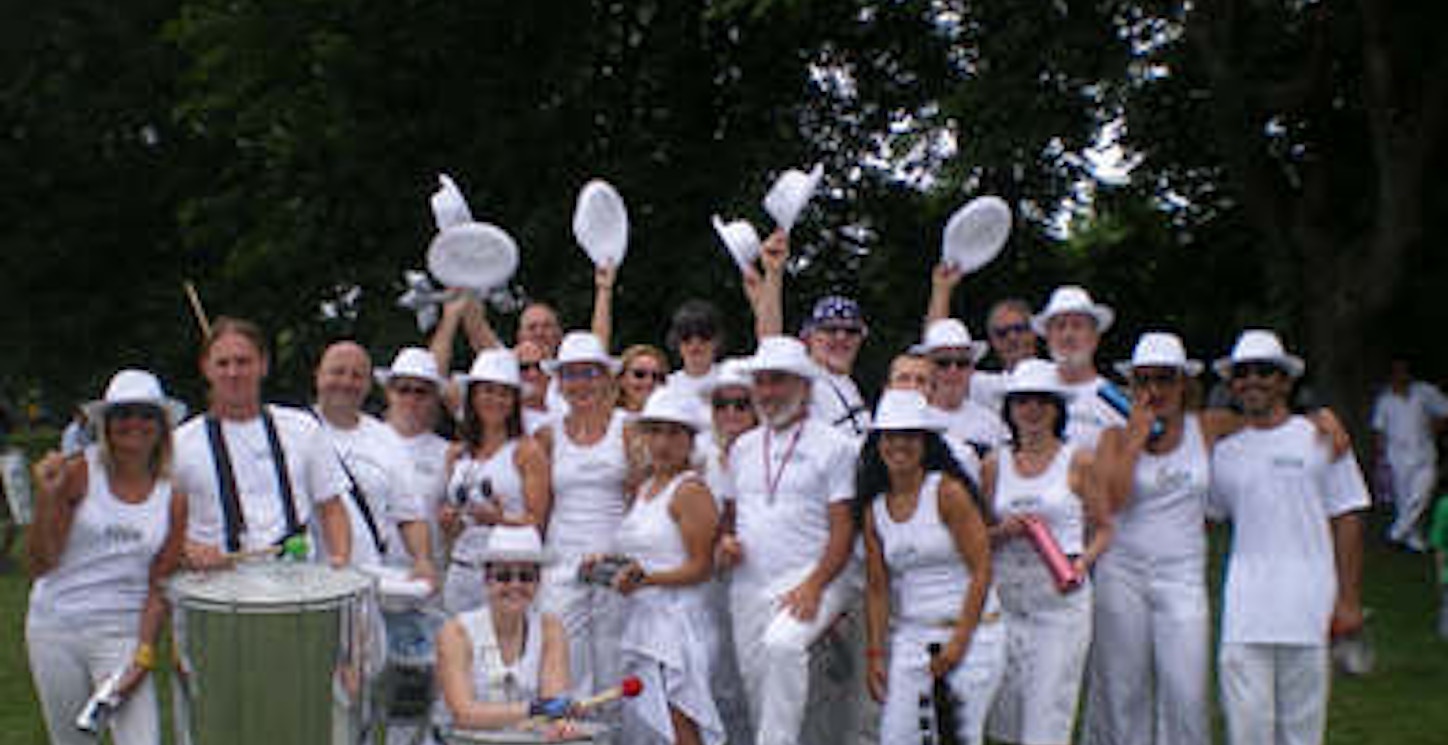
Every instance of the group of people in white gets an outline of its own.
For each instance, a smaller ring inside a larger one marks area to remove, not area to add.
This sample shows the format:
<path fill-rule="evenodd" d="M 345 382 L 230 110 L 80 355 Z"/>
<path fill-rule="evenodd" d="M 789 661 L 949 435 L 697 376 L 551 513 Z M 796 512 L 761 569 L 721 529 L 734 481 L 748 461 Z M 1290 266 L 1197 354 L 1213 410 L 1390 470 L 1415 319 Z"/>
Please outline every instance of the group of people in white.
<path fill-rule="evenodd" d="M 866 737 L 888 744 L 942 741 L 940 732 L 921 732 L 921 708 L 940 682 L 951 692 L 947 721 L 957 742 L 1066 743 L 1204 743 L 1212 741 L 1207 520 L 1231 522 L 1216 673 L 1230 743 L 1320 743 L 1326 725 L 1330 636 L 1360 627 L 1361 511 L 1368 494 L 1341 427 L 1330 413 L 1293 414 L 1288 397 L 1306 367 L 1270 330 L 1246 330 L 1214 369 L 1232 388 L 1236 409 L 1197 411 L 1190 391 L 1203 368 L 1170 331 L 1146 332 L 1116 369 L 1129 388 L 1129 409 L 1097 366 L 1096 347 L 1115 315 L 1078 286 L 1058 287 L 1038 313 L 1017 299 L 997 303 L 984 322 L 1000 370 L 976 370 L 990 349 L 948 313 L 961 273 L 938 267 L 920 343 L 897 356 L 876 406 L 868 407 L 850 373 L 868 329 L 859 305 L 841 296 L 819 300 L 796 336 L 782 335 L 784 234 L 775 233 L 746 284 L 758 339 L 750 356 L 716 361 L 724 346 L 720 320 L 708 304 L 688 303 L 674 317 L 667 343 L 683 366 L 652 345 L 610 353 L 611 268 L 599 269 L 593 330 L 564 332 L 552 308 L 536 303 L 521 312 L 513 348 L 502 346 L 476 299 L 450 302 L 428 349 L 407 347 L 376 371 L 369 350 L 350 340 L 328 346 L 316 366 L 315 405 L 306 411 L 263 403 L 269 354 L 263 332 L 245 320 L 217 319 L 199 354 L 210 397 L 204 412 L 178 424 L 159 381 L 146 371 L 122 370 L 91 409 L 99 440 L 80 457 L 48 456 L 34 468 L 39 500 L 29 545 L 37 575 L 26 626 L 32 672 L 53 743 L 92 742 L 70 724 L 97 681 L 121 665 L 127 702 L 110 724 L 117 745 L 158 742 L 160 724 L 151 676 L 166 615 L 164 581 L 175 570 L 225 571 L 237 555 L 307 533 L 319 563 L 398 566 L 432 585 L 449 618 L 435 638 L 439 726 L 503 730 L 539 716 L 558 720 L 550 735 L 568 736 L 577 699 L 635 675 L 644 689 L 606 715 L 617 743 L 842 743 Z M 466 373 L 448 372 L 460 331 L 477 351 Z M 386 394 L 381 420 L 362 411 L 375 382 Z M 1044 558 L 1053 545 L 1066 561 L 1053 569 Z"/>

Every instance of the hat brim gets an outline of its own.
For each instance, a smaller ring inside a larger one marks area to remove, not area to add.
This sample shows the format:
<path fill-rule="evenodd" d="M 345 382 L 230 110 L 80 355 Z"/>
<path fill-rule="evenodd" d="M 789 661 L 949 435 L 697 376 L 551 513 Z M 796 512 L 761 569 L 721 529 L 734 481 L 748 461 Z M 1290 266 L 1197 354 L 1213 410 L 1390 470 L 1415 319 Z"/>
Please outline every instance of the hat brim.
<path fill-rule="evenodd" d="M 440 387 L 445 381 L 439 377 L 428 376 L 423 374 L 407 372 L 396 372 L 388 368 L 379 368 L 374 371 L 374 379 L 377 384 L 386 387 L 394 378 L 410 378 L 430 383 Z"/>
<path fill-rule="evenodd" d="M 485 550 L 478 560 L 483 565 L 498 563 L 530 563 L 545 566 L 553 563 L 556 557 L 547 548 L 540 551 Z"/>
<path fill-rule="evenodd" d="M 506 386 L 520 390 L 522 387 L 522 381 L 504 380 L 504 379 L 485 376 L 476 376 L 465 373 L 459 373 L 453 375 L 452 379 L 455 385 L 465 390 L 471 383 L 486 382 Z"/>
<path fill-rule="evenodd" d="M 1288 354 L 1277 357 L 1256 357 L 1237 359 L 1226 357 L 1220 358 L 1213 363 L 1213 370 L 1220 378 L 1228 380 L 1232 379 L 1232 367 L 1239 362 L 1267 362 L 1275 364 L 1282 368 L 1292 379 L 1299 379 L 1305 372 L 1305 361 L 1300 357 Z"/>
<path fill-rule="evenodd" d="M 167 426 L 172 428 L 185 419 L 189 408 L 181 401 L 170 398 L 160 400 L 148 399 L 130 399 L 111 401 L 100 399 L 89 401 L 81 407 L 90 422 L 101 422 L 107 409 L 113 406 L 128 404 L 145 404 L 154 406 L 162 411 L 167 420 Z"/>
<path fill-rule="evenodd" d="M 989 350 L 987 342 L 982 341 L 972 341 L 968 345 L 962 346 L 943 345 L 931 346 L 921 343 L 910 346 L 909 352 L 916 355 L 927 356 L 935 352 L 951 349 L 968 349 L 973 363 L 978 363 L 985 357 Z"/>
<path fill-rule="evenodd" d="M 1138 365 L 1129 360 L 1115 362 L 1113 368 L 1123 377 L 1129 378 L 1133 374 L 1135 367 L 1170 367 L 1182 370 L 1186 377 L 1193 378 L 1201 374 L 1204 369 L 1204 365 L 1200 360 L 1188 359 L 1182 364 L 1163 362 L 1145 362 Z"/>
<path fill-rule="evenodd" d="M 616 358 L 610 357 L 595 358 L 564 360 L 543 360 L 540 364 L 543 370 L 551 376 L 556 374 L 561 367 L 571 364 L 595 364 L 603 366 L 612 376 L 616 376 L 622 371 L 622 363 Z"/>
<path fill-rule="evenodd" d="M 1114 310 L 1109 306 L 1097 303 L 1087 308 L 1078 308 L 1051 310 L 1049 309 L 1032 317 L 1031 326 L 1037 335 L 1045 337 L 1049 321 L 1056 316 L 1072 313 L 1078 313 L 1091 316 L 1096 320 L 1097 334 L 1103 334 L 1113 325 L 1115 318 Z"/>

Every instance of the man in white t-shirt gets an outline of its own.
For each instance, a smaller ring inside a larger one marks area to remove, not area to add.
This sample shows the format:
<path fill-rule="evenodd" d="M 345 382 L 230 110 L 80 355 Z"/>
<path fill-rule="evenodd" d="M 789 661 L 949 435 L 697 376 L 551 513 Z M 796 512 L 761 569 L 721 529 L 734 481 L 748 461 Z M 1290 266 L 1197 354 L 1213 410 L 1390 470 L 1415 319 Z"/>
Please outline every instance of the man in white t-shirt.
<path fill-rule="evenodd" d="M 762 340 L 751 364 L 755 400 L 762 424 L 740 436 L 729 451 L 726 476 L 736 501 L 736 533 L 720 538 L 720 564 L 731 568 L 731 611 L 736 651 L 757 732 L 756 745 L 794 745 L 799 742 L 810 695 L 810 647 L 861 592 L 858 571 L 852 564 L 854 533 L 851 505 L 856 446 L 826 421 L 809 415 L 810 387 L 818 372 L 800 341 L 773 335 Z M 829 741 L 842 743 L 855 726 L 847 712 L 833 721 L 838 727 Z"/>
<path fill-rule="evenodd" d="M 428 350 L 417 347 L 407 347 L 399 350 L 390 367 L 376 370 L 374 376 L 384 390 L 387 403 L 384 418 L 386 423 L 402 440 L 405 457 L 412 469 L 411 475 L 426 512 L 434 566 L 442 566 L 443 541 L 436 518 L 444 496 L 448 475 L 445 461 L 450 441 L 435 432 L 442 411 L 441 392 L 443 381 L 437 370 L 435 359 Z"/>
<path fill-rule="evenodd" d="M 206 413 L 194 417 L 175 431 L 174 482 L 188 497 L 186 561 L 192 567 L 209 568 L 227 565 L 231 554 L 274 547 L 290 535 L 307 533 L 314 508 L 319 519 L 313 529 L 324 541 L 325 554 L 335 567 L 349 563 L 352 545 L 347 513 L 338 498 L 346 488 L 345 478 L 316 421 L 302 411 L 261 404 L 260 388 L 268 363 L 264 338 L 254 323 L 225 317 L 217 319 L 203 348 L 200 368 L 209 385 L 210 406 Z"/>
<path fill-rule="evenodd" d="M 1448 420 L 1448 398 L 1434 385 L 1413 379 L 1408 362 L 1402 358 L 1391 362 L 1389 386 L 1378 395 L 1373 406 L 1371 422 L 1375 458 L 1384 458 L 1391 469 L 1395 511 L 1395 519 L 1389 530 L 1389 538 L 1415 551 L 1425 550 L 1421 518 L 1436 480 L 1437 458 L 1435 439 Z"/>
<path fill-rule="evenodd" d="M 923 341 L 914 349 L 925 356 L 932 366 L 932 384 L 928 396 L 931 405 L 937 409 L 947 426 L 946 436 L 953 442 L 968 445 L 978 457 L 1006 442 L 1011 435 L 998 412 L 975 402 L 970 393 L 974 381 L 975 365 L 986 353 L 986 343 L 973 340 L 966 325 L 952 317 L 930 322 Z"/>
<path fill-rule="evenodd" d="M 425 505 L 414 481 L 402 439 L 388 426 L 360 409 L 373 383 L 372 366 L 365 348 L 350 340 L 332 343 L 322 354 L 315 372 L 316 414 L 342 465 L 347 484 L 343 499 L 351 527 L 353 552 L 352 563 L 359 566 L 411 566 L 413 576 L 436 584 L 436 573 L 431 554 Z"/>
<path fill-rule="evenodd" d="M 1228 378 L 1244 412 L 1246 429 L 1217 443 L 1213 453 L 1208 515 L 1231 522 L 1233 531 L 1224 587 L 1218 674 L 1230 742 L 1236 745 L 1321 743 L 1325 727 L 1330 675 L 1328 635 L 1355 633 L 1360 627 L 1361 526 L 1357 512 L 1370 505 L 1366 485 L 1356 462 L 1350 455 L 1337 459 L 1309 421 L 1291 413 L 1288 403 L 1293 382 L 1305 369 L 1301 359 L 1285 352 L 1275 333 L 1251 329 L 1242 334 L 1230 357 L 1217 361 L 1218 373 Z"/>
<path fill-rule="evenodd" d="M 1102 388 L 1113 385 L 1097 372 L 1095 357 L 1101 334 L 1110 328 L 1114 320 L 1114 311 L 1108 306 L 1094 302 L 1085 289 L 1067 284 L 1054 290 L 1045 308 L 1031 320 L 1036 333 L 1045 336 L 1051 359 L 1055 362 L 1062 382 L 1068 391 L 1067 439 L 1076 446 L 1094 449 L 1101 432 L 1106 428 L 1126 425 L 1126 415 L 1106 403 L 1099 394 Z"/>

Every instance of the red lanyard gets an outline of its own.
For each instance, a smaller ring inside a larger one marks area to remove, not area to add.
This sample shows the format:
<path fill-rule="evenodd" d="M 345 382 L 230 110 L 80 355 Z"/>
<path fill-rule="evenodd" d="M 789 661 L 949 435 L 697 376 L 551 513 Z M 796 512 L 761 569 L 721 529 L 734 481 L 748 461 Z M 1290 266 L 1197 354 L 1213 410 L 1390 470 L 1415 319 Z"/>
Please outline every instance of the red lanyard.
<path fill-rule="evenodd" d="M 773 505 L 777 491 L 804 429 L 805 422 L 801 420 L 786 449 L 778 472 L 771 475 L 771 427 L 765 426 L 762 454 L 765 480 L 767 503 Z"/>

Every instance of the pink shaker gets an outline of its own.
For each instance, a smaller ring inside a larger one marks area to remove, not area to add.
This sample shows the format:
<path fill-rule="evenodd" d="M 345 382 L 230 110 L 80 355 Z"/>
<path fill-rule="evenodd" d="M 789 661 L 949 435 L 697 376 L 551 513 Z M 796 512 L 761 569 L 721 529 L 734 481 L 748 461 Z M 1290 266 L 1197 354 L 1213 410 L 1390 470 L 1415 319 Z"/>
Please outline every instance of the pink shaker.
<path fill-rule="evenodd" d="M 1075 589 L 1081 585 L 1083 578 L 1077 571 L 1071 560 L 1065 555 L 1044 520 L 1035 515 L 1026 515 L 1024 519 L 1027 534 L 1033 546 L 1051 574 L 1059 592 L 1065 593 Z"/>

